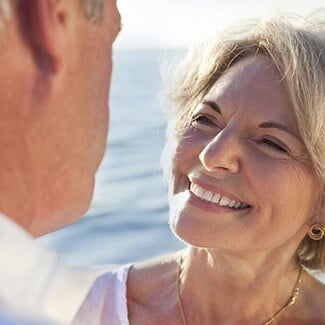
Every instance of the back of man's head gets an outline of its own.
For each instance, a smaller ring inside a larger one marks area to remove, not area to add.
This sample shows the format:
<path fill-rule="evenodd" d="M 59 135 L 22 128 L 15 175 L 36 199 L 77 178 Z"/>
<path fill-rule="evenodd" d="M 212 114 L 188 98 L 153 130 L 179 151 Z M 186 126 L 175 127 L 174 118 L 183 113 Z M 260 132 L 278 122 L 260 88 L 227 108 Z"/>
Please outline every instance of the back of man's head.
<path fill-rule="evenodd" d="M 108 111 L 107 107 L 111 69 L 111 48 L 120 26 L 120 18 L 114 0 L 1 0 L 0 5 L 1 32 L 0 43 L 0 154 L 1 158 L 0 171 L 0 211 L 14 220 L 34 235 L 39 235 L 75 221 L 87 210 L 93 193 L 94 175 L 102 158 L 105 149 L 108 124 Z"/>

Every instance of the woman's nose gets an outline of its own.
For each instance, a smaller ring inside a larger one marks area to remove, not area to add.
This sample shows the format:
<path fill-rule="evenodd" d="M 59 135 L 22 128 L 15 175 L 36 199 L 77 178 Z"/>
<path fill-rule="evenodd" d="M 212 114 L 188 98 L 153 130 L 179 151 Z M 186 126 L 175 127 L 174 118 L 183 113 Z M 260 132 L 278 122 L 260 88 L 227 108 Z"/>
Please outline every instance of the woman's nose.
<path fill-rule="evenodd" d="M 238 140 L 234 134 L 224 129 L 213 138 L 205 145 L 203 149 L 199 155 L 199 159 L 206 170 L 212 172 L 225 172 L 233 174 L 238 173 L 240 169 L 240 145 Z"/>

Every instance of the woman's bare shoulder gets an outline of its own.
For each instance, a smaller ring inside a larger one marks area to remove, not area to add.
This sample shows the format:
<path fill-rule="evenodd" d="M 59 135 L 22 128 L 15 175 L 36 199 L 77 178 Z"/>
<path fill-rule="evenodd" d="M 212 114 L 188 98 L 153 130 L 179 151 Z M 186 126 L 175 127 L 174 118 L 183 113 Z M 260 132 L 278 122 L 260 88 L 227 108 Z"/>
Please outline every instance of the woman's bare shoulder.
<path fill-rule="evenodd" d="M 161 324 L 162 314 L 166 319 L 172 317 L 175 312 L 175 306 L 177 306 L 177 295 L 175 295 L 177 284 L 177 279 L 178 259 L 181 252 L 171 254 L 140 263 L 135 264 L 130 270 L 127 283 L 127 296 L 129 317 L 134 324 Z"/>
<path fill-rule="evenodd" d="M 156 287 L 167 285 L 170 278 L 175 279 L 180 251 L 166 255 L 157 257 L 153 259 L 138 263 L 135 264 L 131 267 L 128 278 L 128 290 L 131 291 L 135 288 L 135 292 L 152 290 Z"/>

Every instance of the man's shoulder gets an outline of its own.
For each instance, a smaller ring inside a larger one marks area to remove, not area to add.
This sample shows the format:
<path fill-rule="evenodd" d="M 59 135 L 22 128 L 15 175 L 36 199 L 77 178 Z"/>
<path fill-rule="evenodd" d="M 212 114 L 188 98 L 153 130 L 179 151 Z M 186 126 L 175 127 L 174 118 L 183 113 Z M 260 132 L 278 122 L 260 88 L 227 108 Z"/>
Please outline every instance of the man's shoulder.
<path fill-rule="evenodd" d="M 42 319 L 36 319 L 32 317 L 24 316 L 23 316 L 18 312 L 11 312 L 5 311 L 2 309 L 0 309 L 0 324 L 3 325 L 59 325 L 61 324 L 54 323 L 48 320 Z"/>

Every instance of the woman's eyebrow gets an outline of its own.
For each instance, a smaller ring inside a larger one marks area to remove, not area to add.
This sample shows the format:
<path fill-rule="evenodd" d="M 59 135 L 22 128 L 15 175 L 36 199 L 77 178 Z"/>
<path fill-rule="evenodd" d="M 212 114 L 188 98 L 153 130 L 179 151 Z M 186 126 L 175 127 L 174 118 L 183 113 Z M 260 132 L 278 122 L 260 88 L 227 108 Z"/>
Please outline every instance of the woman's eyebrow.
<path fill-rule="evenodd" d="M 288 127 L 287 125 L 272 121 L 267 121 L 260 124 L 259 123 L 259 127 L 264 128 L 275 128 L 285 132 L 295 137 L 300 141 L 302 141 L 301 140 L 298 134 Z"/>
<path fill-rule="evenodd" d="M 211 108 L 217 112 L 217 113 L 222 114 L 221 111 L 220 107 L 214 102 L 212 101 L 207 100 L 203 100 L 202 103 L 203 104 L 210 106 Z"/>

